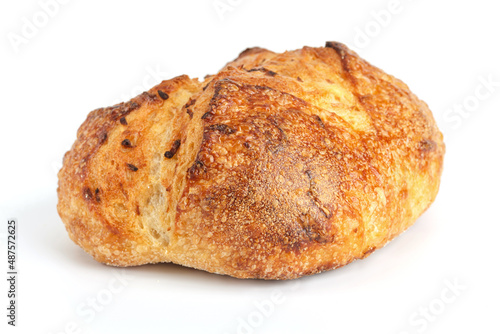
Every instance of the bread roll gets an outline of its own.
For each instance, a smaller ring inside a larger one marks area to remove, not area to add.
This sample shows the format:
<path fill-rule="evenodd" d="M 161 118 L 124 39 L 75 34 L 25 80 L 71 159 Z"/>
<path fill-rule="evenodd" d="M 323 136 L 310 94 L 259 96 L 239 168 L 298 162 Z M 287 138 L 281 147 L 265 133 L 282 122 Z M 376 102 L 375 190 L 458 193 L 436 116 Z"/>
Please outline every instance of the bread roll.
<path fill-rule="evenodd" d="M 439 130 L 427 105 L 412 94 L 404 83 L 371 65 L 341 43 L 329 42 L 325 46 L 278 53 L 259 48 L 247 49 L 215 75 L 209 76 L 202 82 L 184 75 L 163 82 L 128 102 L 92 111 L 78 131 L 74 145 L 66 154 L 59 174 L 58 211 L 72 240 L 100 262 L 115 266 L 134 266 L 150 263 L 171 262 L 237 278 L 291 279 L 340 267 L 370 254 L 407 229 L 432 203 L 438 191 L 445 147 Z"/>

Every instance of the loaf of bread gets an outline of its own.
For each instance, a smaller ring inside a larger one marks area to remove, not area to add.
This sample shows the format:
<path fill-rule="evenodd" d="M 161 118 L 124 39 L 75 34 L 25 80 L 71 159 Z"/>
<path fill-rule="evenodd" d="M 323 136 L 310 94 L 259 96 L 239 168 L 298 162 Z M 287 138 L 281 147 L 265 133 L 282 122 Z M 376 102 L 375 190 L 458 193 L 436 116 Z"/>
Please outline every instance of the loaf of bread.
<path fill-rule="evenodd" d="M 201 82 L 184 75 L 163 82 L 128 102 L 92 111 L 78 131 L 76 142 L 66 154 L 59 174 L 58 211 L 72 240 L 100 262 L 115 266 L 133 266 L 150 263 L 169 262 L 239 278 L 290 279 L 340 267 L 368 255 L 408 228 L 432 203 L 438 191 L 445 148 L 440 132 L 427 105 L 415 96 L 404 83 L 371 65 L 341 43 L 328 42 L 325 47 L 307 47 L 278 54 L 261 48 L 247 49 L 215 75 L 208 76 Z"/>

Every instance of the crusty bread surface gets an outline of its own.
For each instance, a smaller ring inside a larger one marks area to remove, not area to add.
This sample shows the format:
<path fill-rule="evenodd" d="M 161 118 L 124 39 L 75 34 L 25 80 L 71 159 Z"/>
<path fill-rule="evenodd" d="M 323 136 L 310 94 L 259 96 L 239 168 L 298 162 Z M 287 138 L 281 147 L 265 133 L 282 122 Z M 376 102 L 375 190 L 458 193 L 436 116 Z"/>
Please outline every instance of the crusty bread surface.
<path fill-rule="evenodd" d="M 324 48 L 307 47 L 278 54 L 261 48 L 247 49 L 215 75 L 207 76 L 203 82 L 184 75 L 163 82 L 128 102 L 92 111 L 79 129 L 73 147 L 66 154 L 59 174 L 58 211 L 72 240 L 100 262 L 116 266 L 132 266 L 150 263 L 170 262 L 240 278 L 290 279 L 340 267 L 356 259 L 364 258 L 405 230 L 427 209 L 437 195 L 445 150 L 442 136 L 427 105 L 416 97 L 404 83 L 371 65 L 341 43 L 328 42 Z"/>

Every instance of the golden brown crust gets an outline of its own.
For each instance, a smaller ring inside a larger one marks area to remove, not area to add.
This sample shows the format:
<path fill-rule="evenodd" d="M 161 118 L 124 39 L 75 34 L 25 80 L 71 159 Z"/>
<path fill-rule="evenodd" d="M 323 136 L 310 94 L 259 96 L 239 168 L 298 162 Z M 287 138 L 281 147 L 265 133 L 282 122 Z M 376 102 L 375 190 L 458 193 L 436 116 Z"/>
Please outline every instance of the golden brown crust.
<path fill-rule="evenodd" d="M 123 266 L 159 262 L 173 262 L 213 272 L 244 278 L 289 279 L 339 267 L 370 254 L 410 226 L 435 198 L 438 190 L 444 152 L 442 137 L 427 106 L 408 90 L 405 84 L 370 65 L 340 43 L 328 42 L 325 48 L 305 48 L 280 54 L 258 48 L 247 49 L 219 72 L 201 83 L 183 76 L 165 82 L 125 104 L 93 111 L 80 129 L 72 150 L 66 154 L 60 175 L 58 209 L 72 239 L 100 262 Z M 119 122 L 124 116 L 126 125 Z"/>

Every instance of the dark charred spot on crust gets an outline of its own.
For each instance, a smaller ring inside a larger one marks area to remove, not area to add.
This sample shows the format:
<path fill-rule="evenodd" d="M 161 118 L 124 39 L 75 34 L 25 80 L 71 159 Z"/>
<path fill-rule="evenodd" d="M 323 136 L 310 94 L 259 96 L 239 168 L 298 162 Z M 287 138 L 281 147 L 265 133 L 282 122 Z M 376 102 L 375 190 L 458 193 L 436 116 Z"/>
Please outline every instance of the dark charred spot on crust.
<path fill-rule="evenodd" d="M 196 100 L 197 99 L 194 99 L 190 98 L 189 101 L 182 107 L 186 109 L 186 112 L 189 116 L 191 120 L 193 116 L 193 114 L 192 110 L 188 109 L 195 104 Z"/>
<path fill-rule="evenodd" d="M 120 120 L 119 120 L 122 125 L 128 125 L 128 124 L 125 117 L 121 117 Z"/>
<path fill-rule="evenodd" d="M 437 145 L 435 141 L 428 139 L 423 139 L 425 140 L 421 140 L 418 144 L 418 150 L 422 153 L 427 153 L 436 149 Z"/>
<path fill-rule="evenodd" d="M 83 195 L 84 199 L 89 201 L 93 199 L 93 195 L 91 189 L 89 187 L 85 187 L 83 190 Z"/>
<path fill-rule="evenodd" d="M 137 109 L 141 106 L 136 102 L 128 102 L 126 103 L 122 103 L 112 107 L 110 107 L 111 114 L 110 116 L 112 120 L 117 120 L 119 119 L 121 123 L 125 125 L 127 124 L 126 120 L 125 119 L 122 123 L 122 119 L 136 109 Z"/>
<path fill-rule="evenodd" d="M 188 102 L 184 105 L 184 108 L 188 108 L 196 103 L 196 99 L 194 99 L 190 98 Z"/>
<path fill-rule="evenodd" d="M 163 91 L 162 90 L 158 90 L 157 92 L 160 98 L 164 100 L 167 100 L 169 97 L 169 95 Z"/>
<path fill-rule="evenodd" d="M 138 204 L 136 204 L 136 215 L 140 216 L 139 215 L 141 214 L 140 208 Z"/>
<path fill-rule="evenodd" d="M 134 171 L 134 172 L 138 170 L 138 166 L 137 168 L 135 165 L 128 163 L 127 162 L 127 166 L 129 170 Z"/>
<path fill-rule="evenodd" d="M 345 56 L 346 47 L 341 43 L 337 42 L 326 42 L 325 47 L 334 49 L 341 57 L 342 58 L 346 57 Z"/>
<path fill-rule="evenodd" d="M 132 146 L 132 144 L 129 139 L 124 139 L 121 143 L 122 146 L 124 147 L 131 148 Z"/>
<path fill-rule="evenodd" d="M 97 202 L 100 202 L 101 200 L 100 196 L 100 192 L 99 188 L 96 188 L 95 191 L 95 198 Z"/>
<path fill-rule="evenodd" d="M 193 179 L 199 176 L 202 172 L 206 172 L 206 168 L 203 162 L 199 160 L 196 160 L 193 164 L 188 170 L 188 175 L 189 179 Z"/>
<path fill-rule="evenodd" d="M 264 72 L 265 74 L 270 76 L 273 77 L 277 75 L 277 73 L 273 71 L 267 69 L 263 67 L 257 67 L 259 68 L 254 68 L 246 71 L 249 72 L 253 72 L 257 71 Z"/>
<path fill-rule="evenodd" d="M 128 103 L 127 104 L 126 111 L 129 112 L 130 112 L 138 108 L 139 108 L 139 104 L 135 102 L 130 102 Z"/>
<path fill-rule="evenodd" d="M 176 140 L 172 145 L 171 149 L 170 150 L 165 152 L 164 156 L 169 159 L 173 157 L 175 155 L 179 148 L 181 143 L 181 140 Z"/>
<path fill-rule="evenodd" d="M 265 72 L 267 73 L 265 74 L 272 76 L 273 77 L 277 75 L 277 73 L 273 71 L 269 70 Z"/>
<path fill-rule="evenodd" d="M 205 119 L 213 115 L 210 111 L 205 113 L 201 116 L 201 119 Z"/>
<path fill-rule="evenodd" d="M 103 132 L 99 134 L 99 141 L 98 145 L 102 145 L 106 142 L 107 138 L 107 132 Z"/>
<path fill-rule="evenodd" d="M 351 76 L 351 71 L 349 67 L 349 60 L 347 48 L 344 44 L 337 42 L 326 42 L 326 43 L 325 47 L 333 49 L 336 52 L 340 58 L 341 63 L 343 71 L 346 73 L 346 78 L 354 84 L 356 84 L 356 79 L 352 74 Z"/>
<path fill-rule="evenodd" d="M 314 242 L 317 243 L 325 243 L 334 241 L 334 236 L 326 236 L 322 235 L 321 229 L 321 223 L 318 223 L 308 212 L 299 214 L 298 218 L 298 222 L 301 228 L 301 232 L 305 234 L 306 240 L 302 240 L 302 243 Z M 298 252 L 300 251 L 301 242 L 297 242 L 292 248 L 293 251 Z"/>
<path fill-rule="evenodd" d="M 245 148 L 246 147 L 248 150 L 250 148 L 250 144 L 248 142 L 244 142 L 243 144 Z"/>
<path fill-rule="evenodd" d="M 207 128 L 205 128 L 205 131 L 217 131 L 222 133 L 226 135 L 232 134 L 237 131 L 233 129 L 232 128 L 225 124 L 214 124 L 212 125 L 211 125 Z"/>
<path fill-rule="evenodd" d="M 303 82 L 303 80 L 299 77 L 295 78 L 298 80 L 296 81 Z"/>
<path fill-rule="evenodd" d="M 207 83 L 207 85 L 205 85 L 202 89 L 204 92 L 209 85 L 210 83 L 211 82 Z"/>
<path fill-rule="evenodd" d="M 319 117 L 321 116 L 315 115 L 313 116 L 318 123 L 319 123 L 322 128 L 324 128 L 325 127 L 323 122 L 321 118 Z"/>
<path fill-rule="evenodd" d="M 136 109 L 137 109 L 141 106 L 136 102 L 127 102 L 127 103 L 119 105 L 120 106 L 116 115 L 112 115 L 112 118 L 117 119 L 122 118 L 129 114 Z"/>
<path fill-rule="evenodd" d="M 216 82 L 215 85 L 214 93 L 211 99 L 210 103 L 210 107 L 213 108 L 215 102 L 218 98 L 221 93 L 222 90 L 226 88 L 228 84 L 237 86 L 238 87 L 241 85 L 230 79 L 226 78 Z"/>
<path fill-rule="evenodd" d="M 141 106 L 136 102 L 130 102 L 130 101 L 126 103 L 121 103 L 108 108 L 100 109 L 110 114 L 109 115 L 110 119 L 114 121 L 119 120 L 123 125 L 127 125 L 126 119 L 122 121 L 122 119 L 136 109 L 137 109 Z"/>
<path fill-rule="evenodd" d="M 156 96 L 155 94 L 148 92 L 143 92 L 142 97 L 143 95 L 144 101 L 148 101 L 153 102 L 158 100 L 157 94 Z"/>

